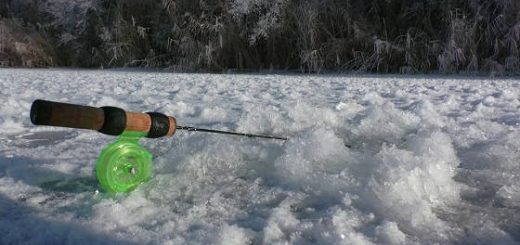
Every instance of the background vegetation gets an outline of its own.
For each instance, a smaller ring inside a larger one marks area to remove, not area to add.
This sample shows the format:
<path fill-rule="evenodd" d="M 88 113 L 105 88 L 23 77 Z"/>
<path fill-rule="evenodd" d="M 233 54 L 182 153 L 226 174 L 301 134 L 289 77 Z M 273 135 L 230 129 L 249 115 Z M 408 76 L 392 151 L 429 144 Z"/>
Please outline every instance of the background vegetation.
<path fill-rule="evenodd" d="M 338 71 L 353 71 L 387 73 L 426 73 L 430 72 L 465 73 L 520 74 L 519 48 L 520 34 L 520 0 L 308 0 L 304 1 L 290 0 L 3 0 L 0 4 L 0 66 L 46 67 L 51 66 L 99 67 L 162 67 L 180 71 L 213 71 L 274 69 L 279 70 L 299 70 L 303 72 Z"/>

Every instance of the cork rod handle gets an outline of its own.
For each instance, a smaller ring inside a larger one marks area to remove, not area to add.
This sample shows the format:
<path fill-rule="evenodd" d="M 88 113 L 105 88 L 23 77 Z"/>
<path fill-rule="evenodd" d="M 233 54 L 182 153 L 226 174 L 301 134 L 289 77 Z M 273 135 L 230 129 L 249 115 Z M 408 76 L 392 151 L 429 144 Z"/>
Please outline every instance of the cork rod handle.
<path fill-rule="evenodd" d="M 115 107 L 102 107 L 98 108 L 94 107 L 43 100 L 35 100 L 32 105 L 30 115 L 31 122 L 36 125 L 42 125 L 95 130 L 105 134 L 114 135 L 119 135 L 125 131 L 134 131 L 145 132 L 149 138 L 156 138 L 166 136 L 171 136 L 175 133 L 176 125 L 176 118 L 155 112 L 140 113 L 134 112 L 127 112 L 122 109 Z"/>

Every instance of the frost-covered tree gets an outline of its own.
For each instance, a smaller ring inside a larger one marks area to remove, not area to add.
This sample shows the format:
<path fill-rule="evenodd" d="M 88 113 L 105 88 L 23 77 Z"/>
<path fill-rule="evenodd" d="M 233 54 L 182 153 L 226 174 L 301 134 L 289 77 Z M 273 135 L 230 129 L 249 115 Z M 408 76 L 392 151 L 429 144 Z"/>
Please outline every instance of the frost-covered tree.
<path fill-rule="evenodd" d="M 287 7 L 289 3 L 289 0 L 229 0 L 229 13 L 233 18 L 237 24 L 244 27 L 244 31 L 251 44 L 255 44 L 260 38 L 268 38 L 271 33 L 275 31 L 275 29 L 280 28 Z"/>
<path fill-rule="evenodd" d="M 176 70 L 199 70 L 220 71 L 231 70 L 283 69 L 316 72 L 331 70 L 347 71 L 416 73 L 421 72 L 459 72 L 505 74 L 520 74 L 519 44 L 520 40 L 520 2 L 509 0 L 456 0 L 452 1 L 430 0 L 313 0 L 306 1 L 284 0 L 53 0 L 42 1 L 22 0 L 4 0 L 0 6 L 0 20 L 19 43 L 40 43 L 35 45 L 54 61 L 48 64 L 103 67 L 127 66 L 164 67 Z M 24 59 L 10 48 L 8 57 L 4 43 L 2 59 L 17 60 Z M 25 35 L 32 38 L 20 38 Z"/>

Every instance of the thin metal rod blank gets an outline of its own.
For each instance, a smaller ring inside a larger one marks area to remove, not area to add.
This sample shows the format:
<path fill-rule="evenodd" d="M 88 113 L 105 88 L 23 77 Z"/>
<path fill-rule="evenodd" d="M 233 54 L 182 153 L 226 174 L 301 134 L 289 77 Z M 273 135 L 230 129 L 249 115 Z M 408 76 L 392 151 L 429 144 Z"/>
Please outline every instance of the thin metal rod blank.
<path fill-rule="evenodd" d="M 224 131 L 209 129 L 198 128 L 194 127 L 184 126 L 177 126 L 176 129 L 179 130 L 183 130 L 195 132 L 203 132 L 221 134 L 234 135 L 247 137 L 262 138 L 271 139 L 284 140 L 288 140 L 288 138 L 284 137 L 275 136 L 261 135 L 253 134 L 241 133 Z"/>

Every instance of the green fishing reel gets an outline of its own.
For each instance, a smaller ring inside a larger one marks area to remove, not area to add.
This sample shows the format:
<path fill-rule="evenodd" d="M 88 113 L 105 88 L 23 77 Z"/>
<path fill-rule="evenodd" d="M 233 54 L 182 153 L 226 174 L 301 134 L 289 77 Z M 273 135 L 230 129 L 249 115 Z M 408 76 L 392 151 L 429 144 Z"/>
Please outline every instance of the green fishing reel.
<path fill-rule="evenodd" d="M 141 184 L 149 180 L 152 174 L 152 154 L 142 147 L 138 142 L 141 138 L 146 136 L 146 133 L 133 131 L 124 131 L 115 141 L 104 148 L 100 154 L 95 167 L 96 176 L 102 188 L 109 192 L 127 192 L 131 191 Z"/>

